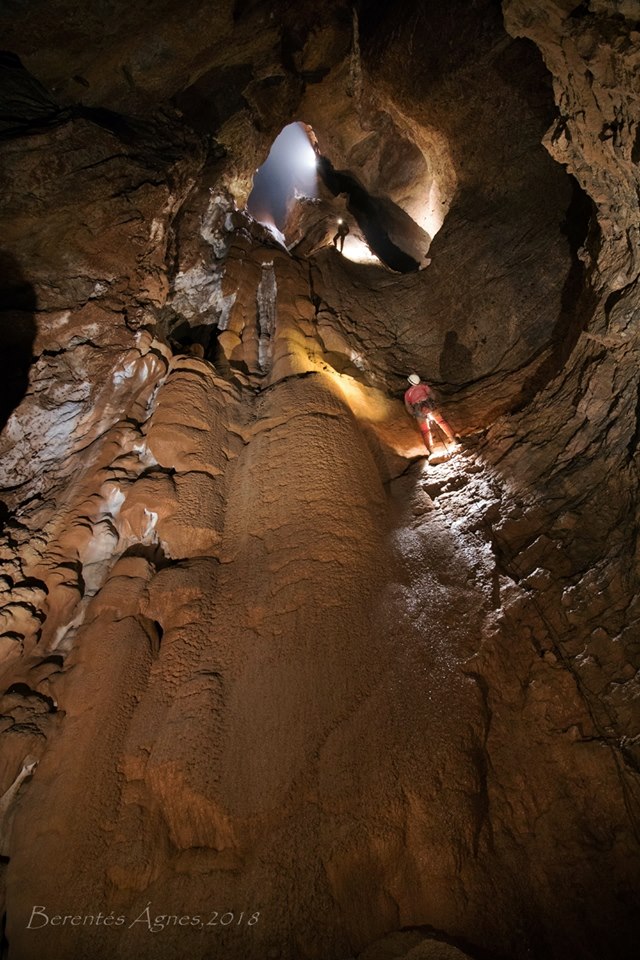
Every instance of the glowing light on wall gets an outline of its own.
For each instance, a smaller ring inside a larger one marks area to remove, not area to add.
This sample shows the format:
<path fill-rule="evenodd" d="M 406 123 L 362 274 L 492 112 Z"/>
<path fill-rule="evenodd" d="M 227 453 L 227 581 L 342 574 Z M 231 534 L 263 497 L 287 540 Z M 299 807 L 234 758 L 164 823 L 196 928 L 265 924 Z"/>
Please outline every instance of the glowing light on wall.
<path fill-rule="evenodd" d="M 317 162 L 316 154 L 312 147 L 310 142 L 303 129 L 304 141 L 301 140 L 296 149 L 298 156 L 298 165 L 302 168 L 316 172 Z M 302 129 L 302 124 L 293 124 L 296 126 Z M 314 188 L 316 184 L 316 179 L 314 175 Z"/>
<path fill-rule="evenodd" d="M 343 255 L 348 259 L 354 262 L 362 264 L 373 264 L 380 265 L 380 261 L 377 256 L 371 252 L 370 248 L 363 241 L 352 235 L 348 235 L 344 241 Z"/>
<path fill-rule="evenodd" d="M 443 200 L 440 189 L 434 180 L 430 187 L 427 201 L 424 208 L 418 216 L 417 221 L 422 228 L 433 238 L 443 224 L 448 207 Z"/>

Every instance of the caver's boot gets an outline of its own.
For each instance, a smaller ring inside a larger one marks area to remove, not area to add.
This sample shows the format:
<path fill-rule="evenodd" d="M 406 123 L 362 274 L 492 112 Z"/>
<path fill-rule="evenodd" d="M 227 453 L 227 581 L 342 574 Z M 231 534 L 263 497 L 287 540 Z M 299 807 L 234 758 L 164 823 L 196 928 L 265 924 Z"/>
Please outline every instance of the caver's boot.
<path fill-rule="evenodd" d="M 448 441 L 437 444 L 435 448 L 428 457 L 428 462 L 435 465 L 447 461 L 461 450 L 461 444 L 457 441 Z"/>

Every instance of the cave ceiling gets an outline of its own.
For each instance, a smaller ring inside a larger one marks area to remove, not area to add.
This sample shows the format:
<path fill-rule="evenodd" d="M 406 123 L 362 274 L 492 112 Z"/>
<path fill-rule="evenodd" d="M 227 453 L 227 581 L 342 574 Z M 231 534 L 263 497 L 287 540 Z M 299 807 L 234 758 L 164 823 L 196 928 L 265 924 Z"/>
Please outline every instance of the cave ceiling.
<path fill-rule="evenodd" d="M 455 959 L 630 960 L 637 950 L 640 811 L 638 498 L 640 255 L 640 10 L 634 0 L 401 0 L 395 4 L 258 0 L 126 3 L 122 0 L 5 2 L 0 12 L 0 335 L 2 348 L 0 598 L 3 953 L 9 960 L 209 957 L 212 940 L 173 927 L 152 947 L 148 926 L 54 928 L 45 914 L 106 912 L 132 920 L 152 902 L 164 915 L 244 910 L 238 929 L 217 931 L 219 960 Z M 255 176 L 284 126 L 299 121 L 317 153 L 317 191 L 289 203 L 280 233 L 246 211 Z M 459 444 L 431 462 L 402 399 L 411 371 L 429 382 Z M 342 219 L 350 226 L 344 257 L 331 240 Z"/>

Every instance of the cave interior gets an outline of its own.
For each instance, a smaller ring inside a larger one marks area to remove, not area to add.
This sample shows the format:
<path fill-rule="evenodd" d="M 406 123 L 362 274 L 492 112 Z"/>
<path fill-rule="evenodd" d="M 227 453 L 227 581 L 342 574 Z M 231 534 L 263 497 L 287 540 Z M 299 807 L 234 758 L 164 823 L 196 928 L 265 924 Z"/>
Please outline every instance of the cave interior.
<path fill-rule="evenodd" d="M 637 956 L 640 877 L 639 583 L 640 295 L 640 11 L 636 0 L 336 0 L 149 1 L 34 0 L 0 9 L 0 168 L 4 185 L 0 237 L 0 557 L 0 797 L 2 960 L 183 960 L 445 960 L 629 960 Z M 403 401 L 411 372 L 422 378 L 458 441 L 451 450 L 437 428 L 434 458 Z"/>

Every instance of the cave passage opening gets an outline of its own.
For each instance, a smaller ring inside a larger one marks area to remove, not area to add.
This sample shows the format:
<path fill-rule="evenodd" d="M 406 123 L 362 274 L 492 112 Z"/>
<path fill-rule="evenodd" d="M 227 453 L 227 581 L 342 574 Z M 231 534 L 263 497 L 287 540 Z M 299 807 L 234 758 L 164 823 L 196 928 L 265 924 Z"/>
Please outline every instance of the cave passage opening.
<path fill-rule="evenodd" d="M 431 234 L 415 219 L 416 211 L 407 212 L 399 202 L 393 200 L 379 182 L 372 190 L 350 169 L 337 169 L 329 158 L 321 153 L 314 130 L 304 121 L 296 121 L 285 126 L 274 140 L 265 162 L 256 170 L 251 191 L 246 203 L 246 211 L 255 220 L 267 228 L 277 242 L 287 249 L 309 256 L 336 241 L 341 227 L 346 224 L 346 236 L 340 236 L 339 249 L 344 257 L 357 263 L 383 266 L 397 273 L 415 272 L 427 266 Z"/>
<path fill-rule="evenodd" d="M 284 231 L 294 203 L 302 198 L 315 199 L 318 195 L 317 173 L 316 169 L 317 155 L 304 123 L 297 121 L 286 126 L 275 139 L 266 160 L 256 172 L 252 189 L 247 202 L 247 212 L 271 231 L 278 240 L 286 246 Z"/>

